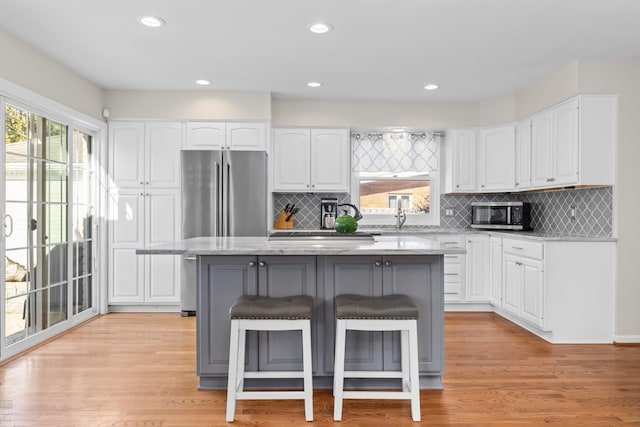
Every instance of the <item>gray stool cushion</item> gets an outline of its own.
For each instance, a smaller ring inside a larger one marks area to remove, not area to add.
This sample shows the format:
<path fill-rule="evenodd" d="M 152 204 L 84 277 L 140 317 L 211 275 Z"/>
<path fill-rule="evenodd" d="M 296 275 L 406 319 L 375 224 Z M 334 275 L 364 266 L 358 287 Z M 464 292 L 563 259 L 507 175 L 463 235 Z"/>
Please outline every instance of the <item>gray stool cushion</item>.
<path fill-rule="evenodd" d="M 419 312 L 415 304 L 405 295 L 389 295 L 377 297 L 373 297 L 351 294 L 342 294 L 335 297 L 336 317 L 339 319 L 418 319 Z"/>
<path fill-rule="evenodd" d="M 231 319 L 284 319 L 288 320 L 305 319 L 311 319 L 313 308 L 313 298 L 309 296 L 300 295 L 298 296 L 276 297 L 252 296 L 242 296 L 232 305 L 229 312 Z"/>

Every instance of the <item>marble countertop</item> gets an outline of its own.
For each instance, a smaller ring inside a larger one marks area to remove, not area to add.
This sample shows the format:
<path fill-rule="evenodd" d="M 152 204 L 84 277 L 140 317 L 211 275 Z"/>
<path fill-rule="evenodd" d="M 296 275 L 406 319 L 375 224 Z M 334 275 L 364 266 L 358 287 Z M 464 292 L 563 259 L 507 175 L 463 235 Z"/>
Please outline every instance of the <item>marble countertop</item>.
<path fill-rule="evenodd" d="M 265 237 L 197 237 L 171 243 L 155 245 L 135 250 L 139 254 L 209 255 L 378 255 L 437 255 L 466 253 L 466 249 L 446 247 L 442 246 L 437 239 L 426 236 L 402 235 L 379 235 L 372 241 L 347 241 L 331 240 L 323 242 L 299 240 L 291 241 L 287 240 L 270 241 Z"/>

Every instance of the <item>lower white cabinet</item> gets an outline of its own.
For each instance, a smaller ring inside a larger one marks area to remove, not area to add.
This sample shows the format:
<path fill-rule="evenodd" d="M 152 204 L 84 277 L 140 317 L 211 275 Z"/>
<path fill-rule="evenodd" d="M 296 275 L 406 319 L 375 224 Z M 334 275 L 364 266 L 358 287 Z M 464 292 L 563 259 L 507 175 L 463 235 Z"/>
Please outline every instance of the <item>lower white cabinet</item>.
<path fill-rule="evenodd" d="M 109 282 L 108 305 L 175 305 L 179 304 L 180 257 L 165 255 L 136 255 L 135 250 L 149 245 L 175 241 L 180 239 L 180 191 L 175 189 L 122 189 L 111 191 L 109 195 L 109 228 L 108 232 L 109 248 Z"/>

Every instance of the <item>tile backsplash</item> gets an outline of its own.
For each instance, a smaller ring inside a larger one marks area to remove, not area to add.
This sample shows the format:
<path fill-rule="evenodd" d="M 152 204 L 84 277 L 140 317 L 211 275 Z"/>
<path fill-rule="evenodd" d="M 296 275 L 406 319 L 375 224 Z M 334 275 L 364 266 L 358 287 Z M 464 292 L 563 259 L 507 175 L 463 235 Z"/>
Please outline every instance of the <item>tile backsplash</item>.
<path fill-rule="evenodd" d="M 525 201 L 532 204 L 532 226 L 536 232 L 601 237 L 611 237 L 613 233 L 612 219 L 613 215 L 612 208 L 613 204 L 612 187 L 585 189 L 565 189 L 550 191 L 525 193 L 456 195 L 450 194 L 440 195 L 440 228 L 461 229 L 470 227 L 471 211 L 470 202 L 480 201 L 484 202 L 499 201 Z M 320 224 L 320 199 L 326 197 L 336 197 L 339 203 L 349 203 L 351 195 L 344 193 L 273 193 L 273 208 L 274 219 L 287 203 L 294 203 L 301 209 L 295 218 L 295 229 L 318 229 Z M 575 206 L 576 218 L 572 219 L 569 212 Z M 453 209 L 453 215 L 449 216 L 445 215 L 447 209 Z M 418 228 L 408 225 L 404 228 Z"/>

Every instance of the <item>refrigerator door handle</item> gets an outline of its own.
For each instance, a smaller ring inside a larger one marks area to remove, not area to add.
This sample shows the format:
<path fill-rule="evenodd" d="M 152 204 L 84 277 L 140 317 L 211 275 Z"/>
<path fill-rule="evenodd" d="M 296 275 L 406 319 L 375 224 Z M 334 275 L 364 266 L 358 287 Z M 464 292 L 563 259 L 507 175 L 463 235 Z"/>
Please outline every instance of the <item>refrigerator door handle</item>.
<path fill-rule="evenodd" d="M 230 219 L 231 211 L 230 206 L 231 172 L 231 164 L 227 161 L 224 166 L 224 181 L 223 179 L 224 190 L 222 191 L 223 197 L 223 212 L 222 216 L 223 220 L 223 236 L 227 238 L 230 234 L 230 225 L 231 217 Z"/>

